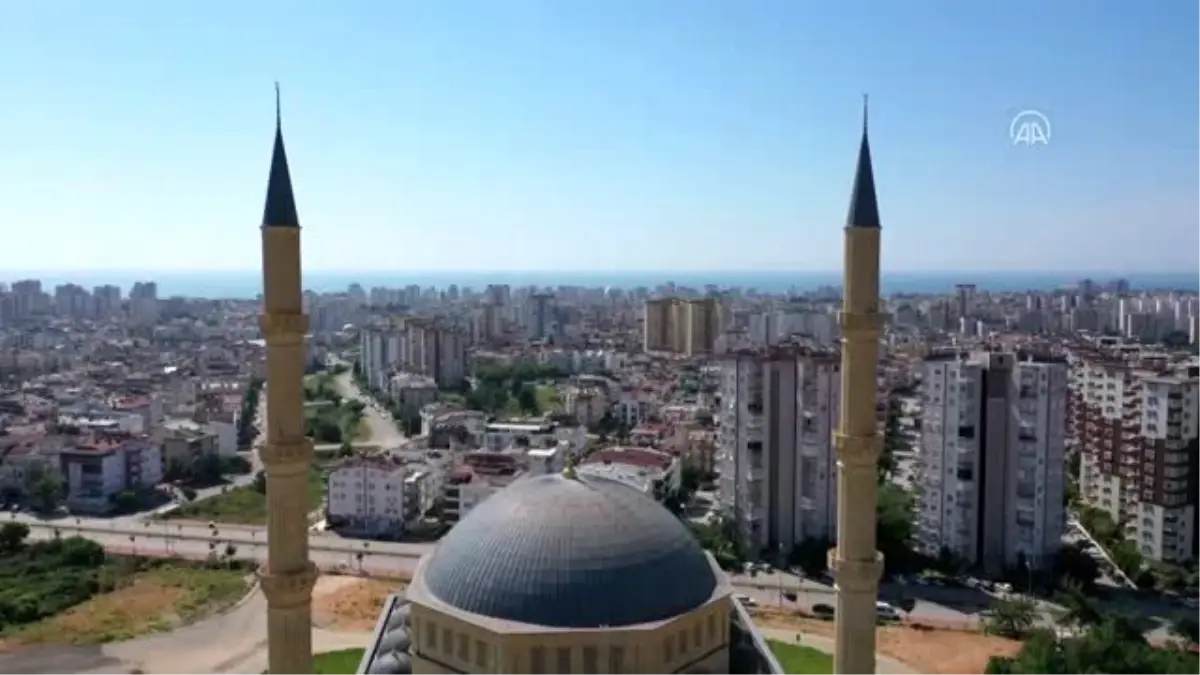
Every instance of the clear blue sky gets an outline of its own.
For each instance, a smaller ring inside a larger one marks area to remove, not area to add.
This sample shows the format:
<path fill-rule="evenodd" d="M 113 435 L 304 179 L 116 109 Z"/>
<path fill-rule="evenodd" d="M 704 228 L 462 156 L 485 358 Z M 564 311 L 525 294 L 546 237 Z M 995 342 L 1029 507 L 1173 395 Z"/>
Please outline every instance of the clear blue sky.
<path fill-rule="evenodd" d="M 0 269 L 255 269 L 260 263 L 259 230 L 273 123 L 273 80 L 282 81 L 285 131 L 304 235 L 307 269 L 828 270 L 841 267 L 841 239 L 860 128 L 860 96 L 870 92 L 872 141 L 884 229 L 884 267 L 893 270 L 1190 270 L 1199 266 L 1197 4 L 1180 0 L 982 0 L 766 1 L 702 0 L 283 1 L 3 0 L 0 17 Z M 1049 146 L 1014 147 L 1009 138 L 1010 119 L 1023 109 L 1038 109 L 1053 123 Z"/>

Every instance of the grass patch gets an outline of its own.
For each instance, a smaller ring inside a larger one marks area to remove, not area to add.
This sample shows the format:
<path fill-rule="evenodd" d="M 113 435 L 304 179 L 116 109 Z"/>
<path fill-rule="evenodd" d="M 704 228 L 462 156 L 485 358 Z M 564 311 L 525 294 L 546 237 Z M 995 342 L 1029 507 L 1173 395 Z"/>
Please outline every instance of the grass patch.
<path fill-rule="evenodd" d="M 365 652 L 364 648 L 351 648 L 318 654 L 314 655 L 313 661 L 314 673 L 318 675 L 333 675 L 346 674 L 351 675 L 357 672 L 358 666 Z"/>
<path fill-rule="evenodd" d="M 811 647 L 772 640 L 768 640 L 769 647 L 779 661 L 785 673 L 794 674 L 824 674 L 833 673 L 833 656 Z"/>
<path fill-rule="evenodd" d="M 547 412 L 562 409 L 555 386 L 539 385 L 536 388 L 536 396 L 540 410 Z"/>
<path fill-rule="evenodd" d="M 266 495 L 260 492 L 251 485 L 231 489 L 224 493 L 199 501 L 185 504 L 161 518 L 170 520 L 195 520 L 219 523 L 247 525 L 265 525 L 267 520 L 267 504 Z M 310 512 L 320 507 L 325 489 L 325 480 L 323 472 L 314 469 L 310 471 L 308 483 L 308 508 Z"/>
<path fill-rule="evenodd" d="M 167 630 L 223 610 L 243 597 L 248 588 L 249 566 L 241 565 L 233 567 L 208 567 L 201 564 L 136 558 L 122 558 L 117 563 L 140 570 L 128 576 L 112 591 L 97 595 L 62 612 L 25 626 L 15 627 L 6 635 L 10 643 L 29 645 L 40 644 L 94 644 L 125 640 L 151 632 Z"/>

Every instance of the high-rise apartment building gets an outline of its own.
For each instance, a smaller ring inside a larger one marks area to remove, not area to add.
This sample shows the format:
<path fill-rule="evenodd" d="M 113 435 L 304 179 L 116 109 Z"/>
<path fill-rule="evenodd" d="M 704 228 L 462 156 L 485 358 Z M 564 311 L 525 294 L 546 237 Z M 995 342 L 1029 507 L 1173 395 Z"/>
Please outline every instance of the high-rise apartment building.
<path fill-rule="evenodd" d="M 1064 359 L 1030 354 L 994 352 L 950 352 L 930 354 L 925 363 L 922 393 L 924 409 L 921 434 L 922 470 L 918 538 L 922 551 L 933 556 L 945 549 L 964 561 L 981 566 L 986 574 L 997 575 L 1022 565 L 1035 570 L 1049 565 L 1060 547 L 1065 524 L 1064 493 L 1065 489 L 1064 454 L 1066 428 L 1067 366 Z"/>
<path fill-rule="evenodd" d="M 817 352 L 789 344 L 757 350 L 729 353 L 722 358 L 720 428 L 717 452 L 721 509 L 735 521 L 742 544 L 751 552 L 789 553 L 795 545 L 807 539 L 833 540 L 836 533 L 836 459 L 831 442 L 839 411 L 839 356 L 833 352 Z"/>
<path fill-rule="evenodd" d="M 716 298 L 687 299 L 670 297 L 646 300 L 644 305 L 643 342 L 644 350 L 650 352 L 670 352 L 691 356 L 712 353 L 721 329 L 721 304 Z"/>
<path fill-rule="evenodd" d="M 1200 365 L 1195 358 L 1174 361 L 1161 354 L 1147 354 L 1139 348 L 1089 347 L 1075 349 L 1071 355 L 1069 412 L 1071 441 L 1081 452 L 1080 480 L 1081 498 L 1086 504 L 1107 511 L 1115 521 L 1124 524 L 1126 536 L 1136 542 L 1142 554 L 1149 559 L 1178 562 L 1197 558 L 1198 426 L 1197 409 L 1200 404 Z"/>

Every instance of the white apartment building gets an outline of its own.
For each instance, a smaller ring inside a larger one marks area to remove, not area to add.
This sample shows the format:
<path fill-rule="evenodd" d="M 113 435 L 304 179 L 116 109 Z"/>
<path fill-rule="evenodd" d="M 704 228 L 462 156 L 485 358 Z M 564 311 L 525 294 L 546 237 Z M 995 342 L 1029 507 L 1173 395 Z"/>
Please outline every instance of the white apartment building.
<path fill-rule="evenodd" d="M 106 440 L 80 444 L 62 449 L 59 454 L 60 465 L 66 485 L 66 506 L 70 511 L 78 513 L 100 514 L 110 512 L 113 507 L 112 497 L 124 489 L 146 489 L 154 487 L 162 481 L 164 468 L 162 449 L 158 443 L 146 439 Z"/>
<path fill-rule="evenodd" d="M 994 576 L 1024 564 L 1034 570 L 1049 566 L 1060 547 L 1065 525 L 1064 490 L 1064 453 L 1066 426 L 1067 368 L 1063 359 L 1012 353 L 972 352 L 932 353 L 924 363 L 922 388 L 923 412 L 920 449 L 920 508 L 918 520 L 918 545 L 927 555 L 938 555 L 943 549 Z"/>
<path fill-rule="evenodd" d="M 720 391 L 721 403 L 716 461 L 721 509 L 736 522 L 738 534 L 747 550 L 771 555 L 788 554 L 796 545 L 808 539 L 836 539 L 836 456 L 831 442 L 839 411 L 840 369 L 838 354 L 785 345 L 727 354 L 723 359 Z"/>
<path fill-rule="evenodd" d="M 680 490 L 682 476 L 682 462 L 670 453 L 653 449 L 636 447 L 609 447 L 592 452 L 578 468 L 579 474 L 603 477 L 619 481 L 656 499 L 664 499 Z"/>
<path fill-rule="evenodd" d="M 381 390 L 385 387 L 388 375 L 403 361 L 405 351 L 404 334 L 390 329 L 365 328 L 361 331 L 359 364 L 369 387 Z"/>
<path fill-rule="evenodd" d="M 485 429 L 483 447 L 488 450 L 499 451 L 514 445 L 532 448 L 552 448 L 558 446 L 560 441 L 568 444 L 570 452 L 573 456 L 580 456 L 587 448 L 586 428 L 579 426 L 566 426 L 550 422 L 528 423 L 498 423 L 487 424 Z"/>
<path fill-rule="evenodd" d="M 1165 356 L 1118 348 L 1080 348 L 1071 354 L 1071 438 L 1080 450 L 1080 496 L 1086 504 L 1107 511 L 1116 522 L 1125 522 L 1125 535 L 1137 543 L 1145 558 L 1171 562 L 1186 562 L 1197 558 L 1197 477 L 1198 427 L 1197 410 L 1200 405 L 1200 365 L 1194 360 L 1170 362 Z"/>
<path fill-rule="evenodd" d="M 357 457 L 345 461 L 329 472 L 327 479 L 327 505 L 326 520 L 332 529 L 372 535 L 398 535 L 403 532 L 406 520 L 405 499 L 408 471 L 403 463 L 375 457 Z"/>

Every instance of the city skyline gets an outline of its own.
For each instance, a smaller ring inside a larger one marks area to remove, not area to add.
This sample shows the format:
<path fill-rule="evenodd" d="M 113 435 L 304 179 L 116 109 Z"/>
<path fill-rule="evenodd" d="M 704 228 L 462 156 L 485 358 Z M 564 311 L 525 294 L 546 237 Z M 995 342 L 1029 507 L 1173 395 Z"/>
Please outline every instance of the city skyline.
<path fill-rule="evenodd" d="M 0 81 L 20 104 L 0 112 L 5 154 L 0 220 L 29 231 L 55 230 L 56 246 L 6 246 L 0 267 L 99 269 L 131 257 L 178 270 L 256 268 L 247 216 L 261 204 L 261 160 L 274 80 L 282 80 L 285 117 L 298 158 L 293 169 L 307 238 L 305 269 L 469 270 L 474 269 L 837 269 L 861 92 L 871 92 L 877 170 L 888 175 L 885 270 L 1195 269 L 1196 258 L 1195 8 L 1179 5 L 1152 14 L 1114 1 L 1079 9 L 1022 2 L 941 12 L 938 3 L 893 9 L 846 2 L 826 8 L 767 2 L 753 10 L 722 3 L 684 6 L 665 0 L 659 3 L 472 4 L 472 12 L 431 4 L 323 9 L 316 3 L 139 7 L 134 22 L 114 5 L 60 12 L 53 2 L 7 9 L 0 54 L 22 70 L 0 69 Z M 1040 110 L 1054 123 L 1049 145 L 1017 148 L 1008 136 L 1011 119 L 1026 108 Z M 323 45 L 307 53 L 293 45 Z"/>

